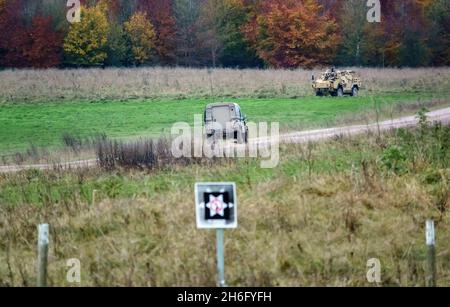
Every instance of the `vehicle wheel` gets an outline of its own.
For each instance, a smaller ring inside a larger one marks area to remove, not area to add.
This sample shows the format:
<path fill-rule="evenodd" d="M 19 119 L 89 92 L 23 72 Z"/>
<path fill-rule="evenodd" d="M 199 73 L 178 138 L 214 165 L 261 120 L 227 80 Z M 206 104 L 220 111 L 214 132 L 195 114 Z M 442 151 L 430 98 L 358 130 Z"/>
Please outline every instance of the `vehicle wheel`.
<path fill-rule="evenodd" d="M 245 144 L 248 144 L 249 138 L 249 133 L 250 132 L 246 131 L 244 140 Z"/>
<path fill-rule="evenodd" d="M 343 97 L 344 95 L 344 93 L 342 87 L 340 87 L 337 89 L 336 96 L 339 97 Z"/>
<path fill-rule="evenodd" d="M 242 144 L 245 143 L 246 136 L 245 133 L 243 133 L 239 131 L 238 133 L 237 131 L 237 138 L 236 140 L 238 144 Z"/>
<path fill-rule="evenodd" d="M 354 86 L 356 87 L 353 87 L 352 91 L 351 96 L 356 97 L 358 96 L 359 92 L 359 91 L 358 87 Z"/>
<path fill-rule="evenodd" d="M 238 131 L 234 131 L 233 134 L 233 139 L 232 137 L 233 143 L 238 144 L 240 143 L 241 137 L 241 133 Z"/>
<path fill-rule="evenodd" d="M 324 94 L 320 91 L 316 91 L 316 96 L 318 97 L 322 97 L 323 95 Z"/>

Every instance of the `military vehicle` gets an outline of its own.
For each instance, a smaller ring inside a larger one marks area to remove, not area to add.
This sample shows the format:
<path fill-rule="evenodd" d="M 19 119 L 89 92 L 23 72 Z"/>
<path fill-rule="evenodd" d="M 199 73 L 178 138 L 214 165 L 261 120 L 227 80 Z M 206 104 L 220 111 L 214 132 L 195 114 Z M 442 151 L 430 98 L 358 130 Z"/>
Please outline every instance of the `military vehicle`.
<path fill-rule="evenodd" d="M 237 143 L 248 143 L 248 127 L 246 121 L 247 120 L 246 115 L 242 113 L 239 105 L 235 103 L 230 103 L 222 102 L 207 105 L 204 112 L 204 118 L 206 137 L 209 140 L 215 141 L 220 139 L 233 140 Z"/>
<path fill-rule="evenodd" d="M 358 96 L 360 90 L 362 85 L 361 80 L 357 77 L 356 72 L 351 70 L 337 71 L 333 68 L 328 70 L 324 73 L 316 80 L 314 76 L 312 77 L 313 81 L 312 87 L 315 90 L 316 96 L 322 96 L 328 94 L 332 96 L 342 97 L 346 94 L 353 96 Z"/>

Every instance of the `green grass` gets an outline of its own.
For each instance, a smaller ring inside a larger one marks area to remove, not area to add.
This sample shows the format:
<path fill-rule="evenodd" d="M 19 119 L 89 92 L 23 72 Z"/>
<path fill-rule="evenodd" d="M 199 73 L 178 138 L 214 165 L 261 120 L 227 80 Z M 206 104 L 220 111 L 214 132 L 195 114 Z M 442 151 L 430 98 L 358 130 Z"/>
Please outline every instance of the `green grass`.
<path fill-rule="evenodd" d="M 202 113 L 205 105 L 215 100 L 189 100 L 141 100 L 119 101 L 85 101 L 37 103 L 32 104 L 12 103 L 0 105 L 0 153 L 5 154 L 21 151 L 29 147 L 31 143 L 37 146 L 48 147 L 57 147 L 62 145 L 61 140 L 62 134 L 66 132 L 82 137 L 88 137 L 100 133 L 104 133 L 113 138 L 124 138 L 141 136 L 156 137 L 162 134 L 169 134 L 171 126 L 176 122 L 193 122 L 193 115 Z M 298 99 L 237 99 L 233 100 L 240 104 L 250 121 L 258 122 L 262 121 L 279 122 L 284 130 L 308 126 L 331 124 L 346 116 L 374 108 L 374 97 L 366 97 L 355 98 L 347 97 L 342 99 L 309 97 Z M 403 93 L 391 93 L 375 100 L 381 104 L 392 104 L 402 102 L 416 102 L 420 100 L 425 101 L 434 95 L 430 94 Z"/>
<path fill-rule="evenodd" d="M 193 189 L 195 181 L 236 181 L 239 209 L 239 227 L 226 233 L 226 265 L 227 283 L 232 286 L 374 286 L 366 281 L 367 259 L 378 258 L 382 265 L 381 286 L 424 286 L 426 274 L 426 250 L 423 231 L 425 220 L 431 218 L 436 220 L 438 286 L 450 286 L 450 255 L 449 251 L 450 233 L 449 197 L 450 193 L 450 127 L 434 126 L 413 131 L 401 130 L 384 134 L 382 139 L 370 134 L 349 139 L 342 138 L 314 145 L 309 155 L 306 145 L 282 145 L 280 166 L 273 169 L 261 169 L 257 160 L 240 159 L 231 161 L 219 160 L 214 165 L 194 164 L 183 167 L 174 165 L 151 171 L 133 171 L 117 170 L 109 173 L 98 169 L 47 172 L 32 170 L 14 174 L 0 174 L 0 286 L 30 286 L 35 284 L 35 268 L 36 224 L 44 222 L 51 224 L 51 244 L 49 262 L 50 286 L 72 286 L 66 282 L 67 259 L 78 258 L 82 265 L 82 286 L 213 286 L 216 278 L 214 232 L 195 229 Z M 96 189 L 96 201 L 92 204 L 92 192 Z"/>

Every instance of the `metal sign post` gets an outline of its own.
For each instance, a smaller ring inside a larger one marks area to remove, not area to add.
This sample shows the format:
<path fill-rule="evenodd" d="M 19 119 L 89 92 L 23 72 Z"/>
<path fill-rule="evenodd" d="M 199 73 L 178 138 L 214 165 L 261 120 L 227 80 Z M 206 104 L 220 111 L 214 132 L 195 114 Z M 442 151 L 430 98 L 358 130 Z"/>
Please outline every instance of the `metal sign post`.
<path fill-rule="evenodd" d="M 197 229 L 216 229 L 216 242 L 217 262 L 218 284 L 221 288 L 226 286 L 225 278 L 224 247 L 224 229 L 230 229 L 237 228 L 237 209 L 236 188 L 235 183 L 196 183 L 195 188 Z"/>
<path fill-rule="evenodd" d="M 225 279 L 224 262 L 224 229 L 216 229 L 216 242 L 217 260 L 218 282 L 219 286 L 222 287 L 226 287 Z"/>

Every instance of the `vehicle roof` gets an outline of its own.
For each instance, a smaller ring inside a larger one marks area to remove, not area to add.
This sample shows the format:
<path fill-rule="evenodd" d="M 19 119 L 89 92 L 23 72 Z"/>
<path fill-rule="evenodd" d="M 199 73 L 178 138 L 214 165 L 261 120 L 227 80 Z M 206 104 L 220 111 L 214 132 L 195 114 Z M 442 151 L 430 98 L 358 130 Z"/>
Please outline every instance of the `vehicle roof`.
<path fill-rule="evenodd" d="M 206 108 L 219 107 L 228 106 L 228 107 L 232 106 L 237 107 L 235 106 L 240 106 L 236 103 L 230 102 L 219 102 L 217 103 L 212 103 L 207 105 Z"/>
<path fill-rule="evenodd" d="M 337 74 L 344 73 L 356 73 L 356 71 L 352 70 L 337 70 L 335 71 Z M 327 73 L 331 73 L 331 70 L 325 70 L 327 71 L 323 72 L 323 74 Z"/>

